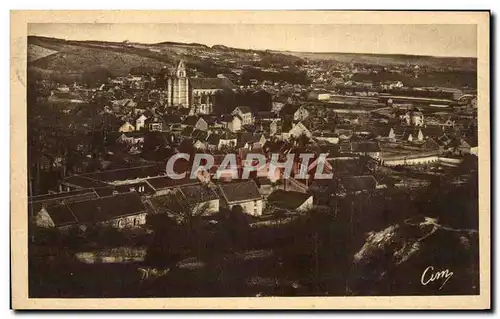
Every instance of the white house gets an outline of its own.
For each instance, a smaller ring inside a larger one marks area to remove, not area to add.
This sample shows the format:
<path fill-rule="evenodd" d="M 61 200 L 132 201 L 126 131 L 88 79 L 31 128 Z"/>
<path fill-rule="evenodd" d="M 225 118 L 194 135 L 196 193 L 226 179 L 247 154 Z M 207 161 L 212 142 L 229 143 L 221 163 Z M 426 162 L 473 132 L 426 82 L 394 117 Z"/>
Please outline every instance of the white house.
<path fill-rule="evenodd" d="M 241 130 L 241 126 L 243 125 L 243 121 L 241 117 L 239 115 L 235 115 L 231 116 L 232 115 L 227 115 L 222 118 L 221 122 L 222 126 L 226 128 L 231 132 L 237 132 Z"/>
<path fill-rule="evenodd" d="M 235 108 L 231 114 L 231 115 L 236 116 L 238 115 L 242 120 L 242 125 L 251 125 L 255 122 L 254 121 L 253 115 L 250 108 L 246 106 L 239 106 Z"/>
<path fill-rule="evenodd" d="M 143 114 L 137 118 L 136 121 L 136 130 L 139 131 L 143 128 L 145 127 L 145 123 L 147 119 L 147 117 Z"/>
<path fill-rule="evenodd" d="M 221 135 L 218 143 L 217 148 L 220 149 L 224 147 L 235 147 L 237 143 L 237 137 L 233 134 L 226 132 L 225 133 Z"/>
<path fill-rule="evenodd" d="M 192 214 L 196 215 L 200 214 L 207 215 L 213 214 L 219 212 L 219 197 L 216 191 L 209 186 L 201 184 L 188 185 L 180 187 L 179 190 L 184 197 L 182 201 L 189 203 L 190 209 L 192 209 Z"/>
<path fill-rule="evenodd" d="M 305 107 L 301 106 L 293 113 L 294 121 L 303 121 L 309 117 L 309 112 Z"/>
<path fill-rule="evenodd" d="M 208 138 L 207 139 L 208 148 L 213 149 L 211 150 L 219 149 L 219 150 L 225 147 L 232 148 L 230 147 L 235 147 L 237 143 L 237 138 L 235 135 L 225 132 L 227 133 L 225 133 L 221 135 L 214 133 L 210 134 Z"/>
<path fill-rule="evenodd" d="M 283 136 L 283 138 L 287 139 L 300 137 L 302 135 L 304 135 L 310 138 L 312 135 L 308 128 L 305 125 L 300 122 L 298 122 L 287 132 L 282 132 Z"/>
<path fill-rule="evenodd" d="M 237 206 L 241 207 L 242 211 L 250 215 L 258 216 L 262 215 L 263 202 L 257 185 L 254 180 L 241 180 L 233 182 L 219 184 L 219 188 L 221 196 L 221 201 L 220 205 L 229 209 L 233 209 Z"/>
<path fill-rule="evenodd" d="M 131 132 L 135 131 L 135 127 L 131 124 L 129 124 L 131 123 L 127 121 L 121 125 L 118 131 L 121 132 Z"/>
<path fill-rule="evenodd" d="M 413 110 L 411 111 L 406 112 L 406 114 L 402 116 L 402 118 L 406 123 L 407 125 L 418 126 L 423 126 L 424 124 L 424 116 L 422 112 Z"/>
<path fill-rule="evenodd" d="M 132 133 L 124 133 L 118 137 L 117 142 L 130 145 L 134 145 L 144 143 L 144 135 L 140 134 Z"/>

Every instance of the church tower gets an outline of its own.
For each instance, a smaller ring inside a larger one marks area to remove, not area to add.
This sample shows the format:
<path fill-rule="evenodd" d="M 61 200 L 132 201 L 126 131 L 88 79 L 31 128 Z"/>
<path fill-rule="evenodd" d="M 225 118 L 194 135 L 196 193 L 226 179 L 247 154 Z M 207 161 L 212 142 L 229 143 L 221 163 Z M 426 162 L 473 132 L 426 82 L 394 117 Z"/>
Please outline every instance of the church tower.
<path fill-rule="evenodd" d="M 178 64 L 175 70 L 172 75 L 167 82 L 167 106 L 176 106 L 180 107 L 189 108 L 190 107 L 189 98 L 189 82 L 184 61 L 181 60 Z"/>

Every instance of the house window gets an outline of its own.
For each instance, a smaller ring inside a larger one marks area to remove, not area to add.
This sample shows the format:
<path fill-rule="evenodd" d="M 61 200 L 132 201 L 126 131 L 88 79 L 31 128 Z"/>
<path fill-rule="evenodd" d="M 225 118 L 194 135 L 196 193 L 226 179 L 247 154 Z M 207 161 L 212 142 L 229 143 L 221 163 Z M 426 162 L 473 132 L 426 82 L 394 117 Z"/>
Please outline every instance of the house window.
<path fill-rule="evenodd" d="M 257 201 L 254 201 L 254 215 L 257 215 Z"/>
<path fill-rule="evenodd" d="M 162 129 L 162 125 L 159 123 L 153 123 L 155 124 L 151 124 L 151 131 L 161 131 Z"/>

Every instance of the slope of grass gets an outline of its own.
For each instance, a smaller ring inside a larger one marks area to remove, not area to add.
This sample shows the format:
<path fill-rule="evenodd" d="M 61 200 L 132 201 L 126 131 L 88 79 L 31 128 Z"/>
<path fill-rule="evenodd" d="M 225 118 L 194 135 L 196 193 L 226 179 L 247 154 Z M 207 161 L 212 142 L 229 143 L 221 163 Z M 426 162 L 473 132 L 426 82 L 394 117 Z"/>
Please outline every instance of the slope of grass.
<path fill-rule="evenodd" d="M 28 56 L 27 58 L 28 62 L 32 62 L 41 58 L 57 53 L 57 51 L 46 48 L 33 44 L 28 44 L 28 49 L 27 47 L 28 52 Z"/>
<path fill-rule="evenodd" d="M 83 73 L 91 70 L 97 67 L 105 68 L 109 70 L 116 76 L 123 76 L 128 74 L 131 68 L 135 67 L 146 66 L 160 70 L 166 63 L 151 58 L 140 56 L 135 54 L 121 53 L 113 51 L 100 49 L 74 46 L 70 48 L 66 48 L 60 52 L 37 60 L 32 63 L 33 67 L 50 70 L 71 73 Z"/>

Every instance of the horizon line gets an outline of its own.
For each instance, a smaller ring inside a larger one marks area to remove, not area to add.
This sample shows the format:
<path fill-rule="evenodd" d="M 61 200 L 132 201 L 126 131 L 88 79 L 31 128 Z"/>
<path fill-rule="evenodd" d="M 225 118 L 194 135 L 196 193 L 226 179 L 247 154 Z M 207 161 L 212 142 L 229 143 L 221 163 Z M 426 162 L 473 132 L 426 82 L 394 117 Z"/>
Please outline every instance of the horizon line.
<path fill-rule="evenodd" d="M 33 34 L 28 34 L 27 37 L 33 37 L 44 38 L 77 42 L 91 42 L 114 43 L 124 43 L 148 45 L 156 45 L 166 43 L 175 43 L 189 45 L 200 45 L 212 48 L 215 46 L 224 46 L 231 49 L 254 51 L 261 51 L 282 52 L 313 54 L 351 54 L 380 55 L 391 56 L 397 55 L 401 56 L 420 57 L 445 58 L 452 58 L 477 59 L 477 56 L 462 56 L 440 55 L 421 54 L 399 53 L 359 52 L 346 51 L 342 52 L 336 51 L 300 51 L 284 49 L 269 49 L 245 48 L 226 45 L 221 43 L 210 45 L 194 41 L 195 42 L 184 42 L 168 40 L 157 42 L 142 42 L 123 40 L 97 40 L 89 39 L 81 40 L 57 37 L 45 35 Z"/>

